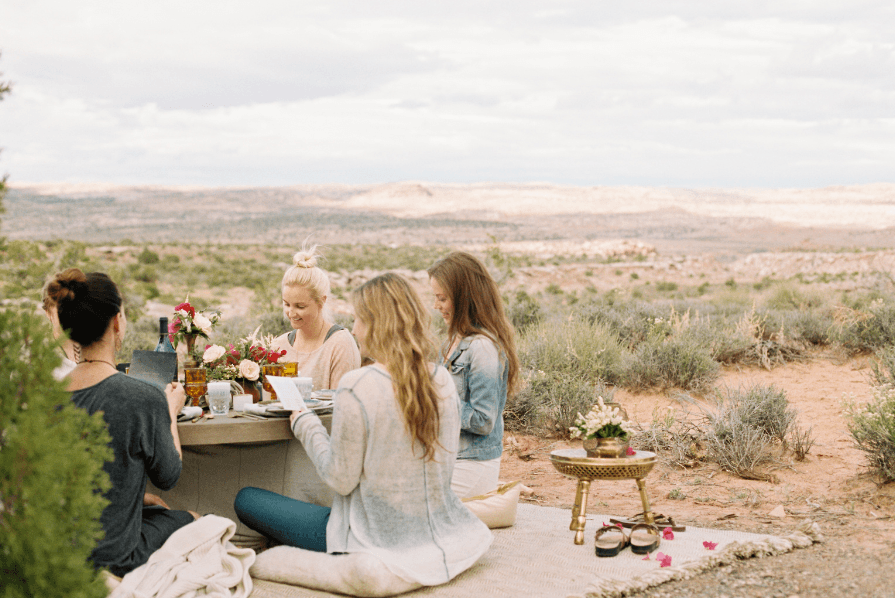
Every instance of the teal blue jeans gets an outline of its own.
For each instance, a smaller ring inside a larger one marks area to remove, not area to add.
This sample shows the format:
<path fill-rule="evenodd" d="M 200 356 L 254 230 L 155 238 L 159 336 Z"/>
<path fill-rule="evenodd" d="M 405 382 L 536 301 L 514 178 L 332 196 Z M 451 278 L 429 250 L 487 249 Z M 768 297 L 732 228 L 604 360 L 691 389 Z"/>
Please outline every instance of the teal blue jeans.
<path fill-rule="evenodd" d="M 320 552 L 326 552 L 326 526 L 332 509 L 290 498 L 264 489 L 252 487 L 245 487 L 237 494 L 234 504 L 234 509 L 240 521 L 250 528 L 283 544 L 304 549 Z"/>

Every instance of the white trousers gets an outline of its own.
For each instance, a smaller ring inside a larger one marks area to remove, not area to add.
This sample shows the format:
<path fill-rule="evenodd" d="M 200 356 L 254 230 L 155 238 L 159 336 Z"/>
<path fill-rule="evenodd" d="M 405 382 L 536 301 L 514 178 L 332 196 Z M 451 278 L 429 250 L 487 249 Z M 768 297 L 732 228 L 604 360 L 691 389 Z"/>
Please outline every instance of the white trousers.
<path fill-rule="evenodd" d="M 493 459 L 483 460 L 459 459 L 455 462 L 451 486 L 456 495 L 461 499 L 480 495 L 496 489 L 498 485 L 501 457 Z"/>

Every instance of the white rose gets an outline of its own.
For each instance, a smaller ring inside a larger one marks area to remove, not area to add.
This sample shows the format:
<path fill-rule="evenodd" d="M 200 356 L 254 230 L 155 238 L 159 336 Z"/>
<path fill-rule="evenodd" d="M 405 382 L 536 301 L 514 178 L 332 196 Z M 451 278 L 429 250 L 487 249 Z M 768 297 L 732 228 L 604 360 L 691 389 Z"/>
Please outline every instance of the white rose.
<path fill-rule="evenodd" d="M 239 364 L 239 376 L 252 381 L 257 381 L 260 374 L 260 366 L 255 362 L 248 360 L 242 360 Z"/>
<path fill-rule="evenodd" d="M 193 319 L 194 325 L 204 334 L 209 336 L 212 332 L 212 323 L 208 318 L 201 314 L 197 314 Z"/>
<path fill-rule="evenodd" d="M 224 347 L 217 345 L 212 345 L 206 349 L 203 355 L 203 362 L 208 363 L 214 362 L 222 357 L 225 353 Z"/>

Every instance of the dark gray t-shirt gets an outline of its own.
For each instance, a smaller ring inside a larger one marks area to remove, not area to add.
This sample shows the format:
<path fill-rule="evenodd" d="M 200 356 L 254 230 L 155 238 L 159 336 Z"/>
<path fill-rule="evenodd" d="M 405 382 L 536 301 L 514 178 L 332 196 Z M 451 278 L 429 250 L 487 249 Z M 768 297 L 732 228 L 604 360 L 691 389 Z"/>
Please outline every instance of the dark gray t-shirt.
<path fill-rule="evenodd" d="M 181 473 L 181 460 L 175 448 L 170 428 L 171 420 L 165 395 L 160 389 L 119 372 L 93 386 L 72 393 L 73 403 L 91 413 L 101 410 L 110 434 L 114 460 L 105 464 L 104 469 L 109 475 L 111 487 L 104 495 L 109 501 L 100 518 L 105 535 L 91 554 L 91 559 L 97 567 L 108 567 L 113 571 L 128 571 L 145 562 L 151 553 L 160 546 L 147 545 L 147 539 L 141 536 L 143 525 L 143 500 L 147 479 L 160 489 L 167 490 L 174 486 Z"/>

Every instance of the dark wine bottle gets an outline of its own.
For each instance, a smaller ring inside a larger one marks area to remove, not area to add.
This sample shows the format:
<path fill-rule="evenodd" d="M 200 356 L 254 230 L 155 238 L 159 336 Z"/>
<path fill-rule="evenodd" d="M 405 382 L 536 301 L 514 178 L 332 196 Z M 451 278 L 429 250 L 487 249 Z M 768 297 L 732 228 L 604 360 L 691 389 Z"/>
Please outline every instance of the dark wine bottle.
<path fill-rule="evenodd" d="M 159 339 L 154 351 L 157 352 L 176 352 L 170 341 L 168 327 L 168 317 L 159 317 Z"/>
<path fill-rule="evenodd" d="M 154 351 L 157 352 L 164 352 L 177 353 L 170 340 L 168 329 L 168 317 L 159 317 L 159 339 Z M 176 369 L 175 370 L 173 381 L 178 381 L 178 373 Z"/>

